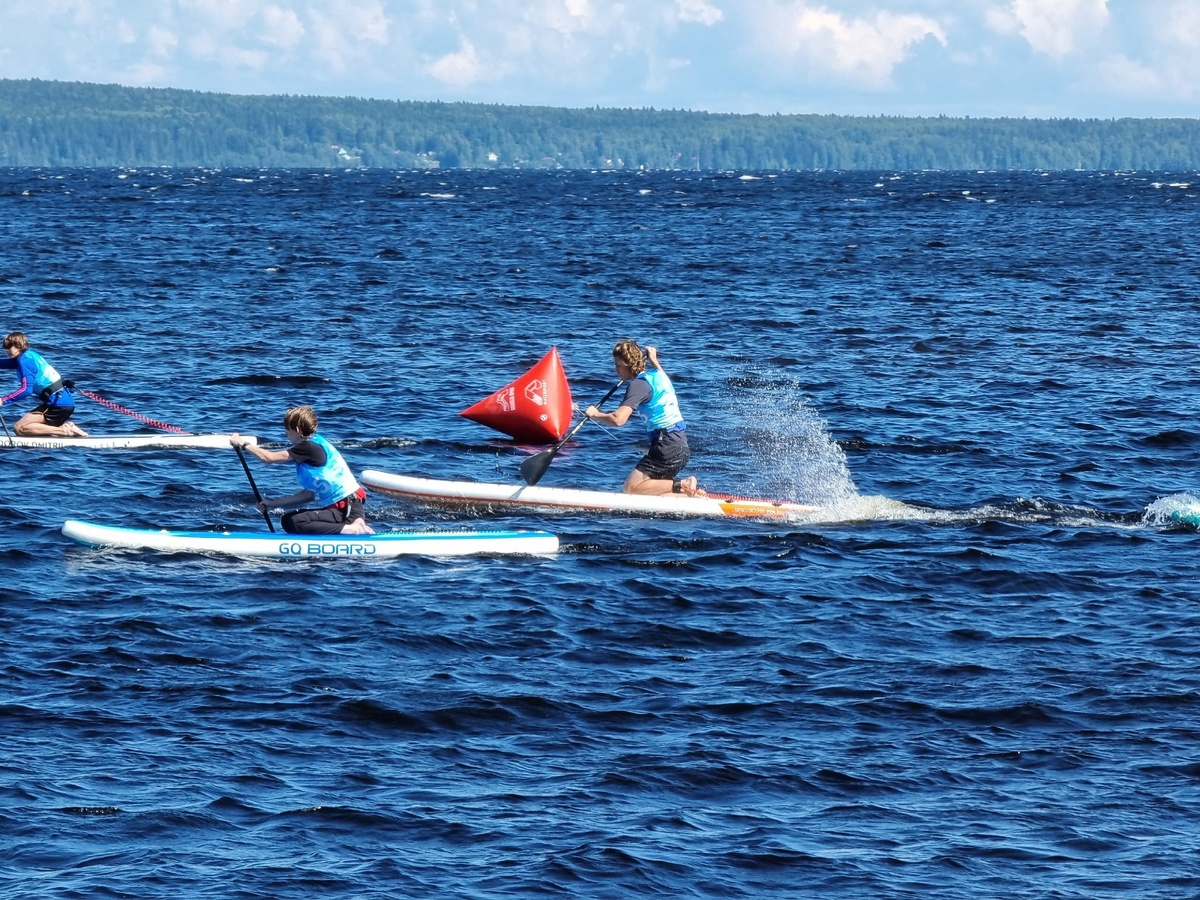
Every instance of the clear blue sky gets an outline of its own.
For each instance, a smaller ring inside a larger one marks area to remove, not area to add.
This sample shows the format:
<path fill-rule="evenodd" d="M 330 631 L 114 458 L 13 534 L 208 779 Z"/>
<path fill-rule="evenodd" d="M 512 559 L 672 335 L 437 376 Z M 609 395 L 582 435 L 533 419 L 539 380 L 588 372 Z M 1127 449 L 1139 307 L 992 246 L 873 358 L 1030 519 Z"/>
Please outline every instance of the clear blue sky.
<path fill-rule="evenodd" d="M 293 94 L 562 106 L 649 107 L 727 112 L 1050 117 L 1200 117 L 1200 0 L 0 0 L 0 77 L 113 83 L 247 94 Z"/>

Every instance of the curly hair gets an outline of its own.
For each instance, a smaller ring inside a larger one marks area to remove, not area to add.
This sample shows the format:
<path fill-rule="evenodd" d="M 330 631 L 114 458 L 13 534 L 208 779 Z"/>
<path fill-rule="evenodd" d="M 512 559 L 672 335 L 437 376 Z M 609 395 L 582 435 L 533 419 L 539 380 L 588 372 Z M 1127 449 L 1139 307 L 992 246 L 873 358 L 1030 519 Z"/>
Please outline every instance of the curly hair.
<path fill-rule="evenodd" d="M 613 350 L 613 358 L 628 366 L 635 377 L 646 371 L 646 359 L 643 351 L 636 341 L 628 338 L 617 342 Z"/>

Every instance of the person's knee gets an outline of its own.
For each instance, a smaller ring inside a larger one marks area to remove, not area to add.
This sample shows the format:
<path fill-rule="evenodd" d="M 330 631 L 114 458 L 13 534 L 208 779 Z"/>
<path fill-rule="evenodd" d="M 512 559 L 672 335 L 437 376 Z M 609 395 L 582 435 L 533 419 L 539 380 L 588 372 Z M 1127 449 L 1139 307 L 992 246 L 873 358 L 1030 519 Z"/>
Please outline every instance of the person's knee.
<path fill-rule="evenodd" d="M 647 475 L 639 469 L 634 469 L 627 477 L 623 486 L 624 493 L 632 493 L 636 491 L 637 486 L 648 479 Z"/>

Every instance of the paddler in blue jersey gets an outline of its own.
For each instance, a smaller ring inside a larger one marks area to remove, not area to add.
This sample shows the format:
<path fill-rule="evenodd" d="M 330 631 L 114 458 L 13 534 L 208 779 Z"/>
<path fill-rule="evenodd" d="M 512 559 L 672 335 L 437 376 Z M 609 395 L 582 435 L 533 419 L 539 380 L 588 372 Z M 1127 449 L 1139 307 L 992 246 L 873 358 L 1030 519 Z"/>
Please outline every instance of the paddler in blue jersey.
<path fill-rule="evenodd" d="M 302 489 L 290 496 L 274 499 L 264 499 L 257 504 L 264 513 L 271 506 L 295 506 L 315 501 L 321 505 L 317 508 L 305 508 L 284 514 L 281 521 L 285 532 L 297 534 L 332 534 L 364 535 L 374 533 L 365 520 L 364 510 L 365 492 L 358 484 L 341 454 L 325 439 L 316 433 L 318 425 L 317 415 L 310 405 L 288 409 L 282 422 L 291 447 L 283 450 L 268 450 L 260 446 L 245 443 L 237 432 L 230 435 L 231 446 L 241 446 L 265 463 L 293 462 Z"/>
<path fill-rule="evenodd" d="M 87 437 L 87 433 L 69 419 L 75 411 L 74 399 L 71 391 L 59 374 L 38 352 L 30 349 L 26 335 L 21 332 L 12 332 L 5 336 L 2 344 L 7 356 L 0 359 L 0 368 L 16 370 L 21 381 L 20 389 L 0 399 L 0 407 L 30 395 L 37 398 L 39 405 L 16 421 L 14 429 L 19 436 Z"/>
<path fill-rule="evenodd" d="M 585 412 L 586 417 L 604 425 L 622 427 L 638 409 L 646 418 L 649 442 L 649 449 L 626 479 L 622 488 L 626 493 L 660 495 L 679 492 L 690 496 L 704 496 L 704 491 L 699 488 L 695 476 L 677 477 L 690 459 L 686 427 L 672 383 L 658 361 L 655 347 L 647 346 L 644 353 L 634 340 L 621 340 L 613 348 L 614 367 L 619 378 L 628 382 L 625 395 L 616 410 L 610 413 L 601 412 L 596 406 L 589 406 Z"/>

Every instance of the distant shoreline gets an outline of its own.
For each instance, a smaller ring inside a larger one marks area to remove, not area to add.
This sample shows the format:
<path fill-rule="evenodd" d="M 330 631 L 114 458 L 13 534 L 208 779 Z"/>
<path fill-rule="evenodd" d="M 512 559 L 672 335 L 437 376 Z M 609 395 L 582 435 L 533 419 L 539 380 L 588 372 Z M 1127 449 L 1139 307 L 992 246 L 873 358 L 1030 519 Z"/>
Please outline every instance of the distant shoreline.
<path fill-rule="evenodd" d="M 0 166 L 174 166 L 344 168 L 598 169 L 795 171 L 816 170 L 1105 170 L 1200 171 L 1200 119 L 1047 119 L 738 114 L 646 109 L 567 108 L 281 95 L 241 95 L 57 81 L 0 79 Z"/>

